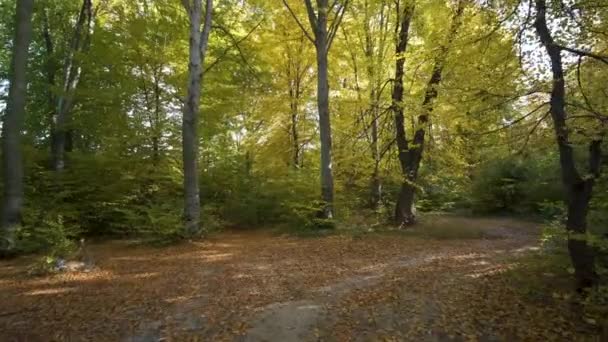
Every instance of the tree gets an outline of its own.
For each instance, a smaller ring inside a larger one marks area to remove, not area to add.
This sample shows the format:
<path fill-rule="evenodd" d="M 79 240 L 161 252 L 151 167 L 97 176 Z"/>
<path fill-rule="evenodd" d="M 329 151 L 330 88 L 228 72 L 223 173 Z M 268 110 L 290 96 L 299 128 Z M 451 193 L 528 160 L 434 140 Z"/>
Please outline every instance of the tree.
<path fill-rule="evenodd" d="M 386 111 L 381 111 L 383 93 L 385 85 L 389 83 L 386 64 L 387 58 L 390 49 L 391 29 L 390 13 L 392 9 L 389 1 L 365 0 L 352 3 L 350 10 L 354 23 L 346 28 L 342 25 L 342 30 L 351 61 L 356 93 L 360 116 L 357 121 L 363 126 L 361 135 L 365 137 L 368 143 L 372 160 L 372 170 L 369 184 L 370 188 L 369 204 L 371 209 L 378 209 L 383 196 L 380 166 L 384 155 L 388 148 L 382 145 L 381 136 L 381 117 Z M 364 69 L 365 73 L 360 73 L 359 69 Z M 359 52 L 364 58 L 360 61 Z"/>
<path fill-rule="evenodd" d="M 429 117 L 433 111 L 438 94 L 438 89 L 443 77 L 443 73 L 448 53 L 461 25 L 466 0 L 458 0 L 446 40 L 439 48 L 435 56 L 431 76 L 425 88 L 421 111 L 417 118 L 417 124 L 411 144 L 406 138 L 402 105 L 403 97 L 403 56 L 397 62 L 393 101 L 393 106 L 395 113 L 396 139 L 399 150 L 399 159 L 404 179 L 397 201 L 395 212 L 395 222 L 400 225 L 410 225 L 416 222 L 414 207 L 417 180 L 425 144 L 425 138 Z M 398 56 L 402 56 L 407 45 L 407 32 L 413 9 L 405 7 L 396 52 Z"/>
<path fill-rule="evenodd" d="M 567 207 L 567 215 L 566 228 L 569 234 L 568 241 L 568 248 L 580 289 L 592 286 L 597 280 L 593 250 L 587 243 L 587 215 L 595 184 L 600 175 L 602 154 L 601 147 L 604 134 L 595 134 L 591 137 L 588 147 L 588 159 L 587 174 L 581 175 L 578 169 L 570 136 L 572 129 L 566 124 L 569 118 L 566 108 L 567 101 L 566 94 L 566 75 L 564 71 L 564 62 L 562 58 L 562 51 L 569 51 L 581 56 L 588 56 L 602 60 L 608 64 L 608 57 L 562 46 L 555 41 L 547 23 L 547 6 L 545 0 L 535 0 L 536 13 L 534 23 L 535 30 L 550 59 L 551 66 L 552 82 L 550 101 L 550 112 L 553 123 L 559 154 L 562 181 L 565 192 L 565 203 Z"/>
<path fill-rule="evenodd" d="M 74 28 L 70 44 L 64 59 L 63 71 L 61 89 L 56 99 L 56 106 L 51 126 L 51 151 L 54 171 L 62 171 L 65 167 L 65 152 L 71 150 L 72 142 L 72 137 L 70 127 L 70 115 L 74 102 L 74 94 L 81 79 L 82 69 L 79 59 L 79 55 L 89 49 L 93 18 L 93 13 L 92 0 L 83 0 Z M 44 33 L 47 52 L 51 56 L 54 49 L 50 31 L 49 31 L 47 14 L 45 11 L 45 28 Z M 55 86 L 55 73 L 52 67 L 49 67 L 47 71 L 47 77 L 51 86 Z"/>
<path fill-rule="evenodd" d="M 396 10 L 398 14 L 398 25 L 396 30 L 397 36 L 395 53 L 397 57 L 395 64 L 395 76 L 393 82 L 392 103 L 392 107 L 394 114 L 396 141 L 398 149 L 398 153 L 403 174 L 406 177 L 402 183 L 401 190 L 395 212 L 395 221 L 400 224 L 410 219 L 413 215 L 410 208 L 404 207 L 407 200 L 402 197 L 408 194 L 408 188 L 414 185 L 407 183 L 409 181 L 407 165 L 408 167 L 408 143 L 405 128 L 405 122 L 403 105 L 404 89 L 403 80 L 404 76 L 405 54 L 409 39 L 409 32 L 415 4 L 411 3 L 401 7 L 396 5 Z"/>
<path fill-rule="evenodd" d="M 183 4 L 188 14 L 190 21 L 188 81 L 187 94 L 183 108 L 182 131 L 183 164 L 184 178 L 184 210 L 185 232 L 189 235 L 197 234 L 200 230 L 200 197 L 198 179 L 198 123 L 202 80 L 203 82 L 203 68 L 208 46 L 212 20 L 213 0 L 206 0 L 204 24 L 202 22 L 202 0 L 183 0 Z"/>
<path fill-rule="evenodd" d="M 18 0 L 16 4 L 15 31 L 10 76 L 10 85 L 7 105 L 3 123 L 3 129 L 2 144 L 4 191 L 2 219 L 2 240 L 0 244 L 0 254 L 11 254 L 15 246 L 15 232 L 21 220 L 21 213 L 23 201 L 23 165 L 21 149 L 21 136 L 22 124 L 25 113 L 27 87 L 26 72 L 28 57 L 28 51 L 32 34 L 32 26 L 31 22 L 34 0 Z"/>
<path fill-rule="evenodd" d="M 332 142 L 329 98 L 328 54 L 341 22 L 348 4 L 348 0 L 343 2 L 333 1 L 330 7 L 329 0 L 317 0 L 316 11 L 311 0 L 304 0 L 310 26 L 313 32 L 311 35 L 288 4 L 287 0 L 283 0 L 284 4 L 307 37 L 315 45 L 317 61 L 317 101 L 321 147 L 321 188 L 323 204 L 321 216 L 328 219 L 333 218 L 334 183 L 332 169 Z M 330 20 L 333 13 L 333 20 Z"/>

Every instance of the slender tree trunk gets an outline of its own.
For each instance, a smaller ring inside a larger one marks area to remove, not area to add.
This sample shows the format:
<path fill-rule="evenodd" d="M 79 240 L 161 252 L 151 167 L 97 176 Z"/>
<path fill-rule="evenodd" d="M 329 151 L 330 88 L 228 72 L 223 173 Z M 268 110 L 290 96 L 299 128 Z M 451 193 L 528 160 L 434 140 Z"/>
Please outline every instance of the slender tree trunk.
<path fill-rule="evenodd" d="M 160 126 L 161 106 L 161 90 L 159 82 L 159 77 L 157 72 L 155 70 L 154 81 L 154 116 L 152 128 L 152 144 L 153 150 L 152 155 L 153 163 L 155 164 L 159 162 L 160 156 L 160 140 L 161 130 Z"/>
<path fill-rule="evenodd" d="M 378 130 L 378 105 L 379 101 L 377 93 L 380 91 L 377 81 L 379 77 L 377 74 L 379 68 L 375 65 L 374 42 L 372 35 L 371 21 L 373 20 L 370 15 L 369 2 L 365 1 L 365 54 L 367 61 L 367 73 L 369 88 L 369 115 L 371 116 L 370 133 L 370 143 L 372 155 L 374 163 L 371 179 L 371 194 L 370 203 L 372 209 L 377 209 L 382 198 L 382 184 L 380 178 L 379 166 L 380 162 L 380 156 Z M 383 45 L 378 46 L 378 55 L 382 55 Z M 380 26 L 382 28 L 384 18 L 382 14 Z"/>
<path fill-rule="evenodd" d="M 15 245 L 15 232 L 21 220 L 21 214 L 23 199 L 23 166 L 21 148 L 20 144 L 22 124 L 25 114 L 25 109 L 27 86 L 26 74 L 29 46 L 32 34 L 32 26 L 31 22 L 34 0 L 18 0 L 16 6 L 15 26 L 16 27 L 11 66 L 10 83 L 7 106 L 3 124 L 2 146 L 4 190 L 2 218 L 2 234 L 0 242 L 0 254 L 13 254 Z"/>
<path fill-rule="evenodd" d="M 317 0 L 319 8 L 316 21 L 315 34 L 316 39 L 315 43 L 317 60 L 317 96 L 321 149 L 321 185 L 323 205 L 321 216 L 328 219 L 333 218 L 333 211 L 334 189 L 332 167 L 332 143 L 329 104 L 328 56 L 329 46 L 329 40 L 327 26 L 328 0 Z"/>
<path fill-rule="evenodd" d="M 332 169 L 332 148 L 331 127 L 329 105 L 328 57 L 331 45 L 342 20 L 345 10 L 348 5 L 349 0 L 343 2 L 333 1 L 330 8 L 328 0 L 316 0 L 316 12 L 312 0 L 304 0 L 310 25 L 313 31 L 313 35 L 309 34 L 289 6 L 287 1 L 283 0 L 283 2 L 309 40 L 313 42 L 316 50 L 317 64 L 317 100 L 319 120 L 321 151 L 321 184 L 323 207 L 319 216 L 323 218 L 333 219 L 333 211 L 334 189 Z M 335 12 L 334 20 L 328 29 L 328 16 L 330 11 Z"/>
<path fill-rule="evenodd" d="M 198 158 L 198 121 L 204 60 L 207 49 L 212 17 L 212 0 L 207 0 L 204 28 L 201 32 L 202 10 L 202 0 L 193 0 L 185 5 L 190 19 L 189 58 L 189 69 L 187 96 L 183 110 L 182 131 L 183 164 L 184 178 L 184 213 L 185 233 L 190 236 L 200 233 L 200 201 L 197 164 Z"/>
<path fill-rule="evenodd" d="M 57 98 L 57 105 L 53 125 L 51 153 L 53 162 L 53 169 L 57 171 L 61 171 L 65 169 L 65 152 L 71 150 L 73 133 L 69 130 L 70 115 L 73 105 L 73 96 L 80 80 L 82 70 L 76 56 L 87 49 L 89 45 L 92 25 L 92 0 L 83 0 L 80 12 L 74 30 L 74 35 L 65 60 L 64 69 L 64 78 L 62 92 Z"/>
<path fill-rule="evenodd" d="M 292 164 L 295 170 L 300 168 L 300 145 L 298 131 L 298 109 L 297 98 L 292 98 L 291 109 L 291 131 L 290 129 L 291 134 L 292 150 L 293 148 L 292 155 Z"/>
<path fill-rule="evenodd" d="M 587 214 L 595 180 L 600 175 L 601 157 L 601 141 L 595 140 L 590 143 L 589 150 L 589 171 L 590 177 L 582 178 L 577 169 L 573 151 L 569 138 L 569 132 L 566 121 L 567 115 L 565 108 L 566 99 L 565 78 L 560 48 L 555 43 L 546 22 L 546 0 L 536 0 L 536 18 L 534 24 L 537 33 L 550 58 L 553 78 L 550 106 L 550 112 L 554 126 L 560 159 L 560 164 L 563 185 L 565 190 L 565 200 L 568 214 L 566 228 L 569 234 L 568 243 L 568 248 L 578 283 L 579 289 L 589 287 L 596 283 L 597 279 L 594 262 L 594 254 L 586 239 L 587 227 Z"/>

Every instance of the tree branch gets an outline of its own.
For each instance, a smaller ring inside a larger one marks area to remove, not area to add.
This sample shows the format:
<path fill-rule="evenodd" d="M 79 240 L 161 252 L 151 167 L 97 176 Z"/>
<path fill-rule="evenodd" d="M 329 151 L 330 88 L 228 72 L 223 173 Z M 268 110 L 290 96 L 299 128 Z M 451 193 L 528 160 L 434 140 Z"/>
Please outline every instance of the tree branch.
<path fill-rule="evenodd" d="M 589 57 L 600 61 L 606 64 L 608 64 L 608 55 L 604 55 L 591 52 L 574 48 L 570 48 L 565 46 L 559 45 L 556 44 L 555 46 L 562 50 L 570 52 L 579 56 Z"/>
<path fill-rule="evenodd" d="M 295 13 L 288 4 L 286 0 L 282 0 L 282 1 L 284 5 L 290 13 L 292 17 L 293 17 L 297 24 L 306 36 L 313 44 L 315 43 L 315 39 L 310 35 L 308 31 L 303 25 L 300 21 Z"/>

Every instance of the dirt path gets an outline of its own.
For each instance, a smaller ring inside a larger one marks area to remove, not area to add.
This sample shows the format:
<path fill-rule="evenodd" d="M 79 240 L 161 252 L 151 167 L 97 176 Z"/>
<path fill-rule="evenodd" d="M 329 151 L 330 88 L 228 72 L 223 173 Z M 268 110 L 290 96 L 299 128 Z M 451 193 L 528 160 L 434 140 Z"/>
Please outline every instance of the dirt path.
<path fill-rule="evenodd" d="M 204 242 L 159 249 L 133 246 L 123 242 L 93 246 L 92 251 L 99 269 L 89 273 L 64 274 L 33 279 L 24 273 L 24 259 L 0 264 L 0 340 L 44 341 L 49 340 L 141 341 L 178 340 L 295 341 L 329 340 L 387 341 L 414 340 L 432 341 L 477 339 L 492 341 L 519 338 L 570 338 L 577 335 L 560 308 L 549 305 L 530 306 L 505 284 L 501 273 L 513 265 L 513 257 L 535 246 L 538 229 L 534 225 L 510 220 L 476 220 L 448 218 L 443 225 L 483 227 L 485 238 L 465 240 L 447 240 L 425 239 L 395 234 L 367 234 L 361 237 L 346 235 L 304 239 L 260 233 L 225 233 Z"/>

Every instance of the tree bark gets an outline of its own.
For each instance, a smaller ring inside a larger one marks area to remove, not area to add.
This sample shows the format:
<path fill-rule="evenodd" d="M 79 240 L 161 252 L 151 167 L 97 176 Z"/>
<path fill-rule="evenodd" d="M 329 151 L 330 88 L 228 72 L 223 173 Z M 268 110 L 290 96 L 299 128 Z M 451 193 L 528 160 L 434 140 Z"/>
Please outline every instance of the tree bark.
<path fill-rule="evenodd" d="M 404 177 L 397 203 L 395 211 L 395 220 L 397 224 L 405 226 L 415 224 L 416 220 L 415 207 L 416 185 L 421 162 L 425 145 L 425 137 L 430 115 L 434 109 L 434 103 L 438 95 L 437 88 L 441 82 L 443 71 L 449 50 L 457 34 L 462 22 L 465 0 L 460 0 L 457 5 L 448 34 L 446 42 L 441 46 L 434 63 L 431 77 L 426 87 L 421 112 L 418 116 L 416 130 L 415 130 L 411 145 L 400 143 L 405 149 L 400 148 L 399 157 Z M 401 131 L 405 132 L 405 128 L 401 127 Z M 399 121 L 403 126 L 403 120 Z M 404 137 L 398 137 L 398 139 L 404 139 Z"/>
<path fill-rule="evenodd" d="M 326 46 L 326 28 L 321 28 L 317 37 L 317 43 L 321 45 L 317 49 L 318 87 L 317 100 L 319 116 L 319 121 L 321 148 L 321 183 L 323 206 L 323 218 L 329 219 L 333 218 L 333 205 L 334 189 L 332 167 L 332 147 L 331 126 L 329 108 L 328 60 L 328 55 L 327 50 L 321 47 Z M 323 15 L 319 15 L 320 24 L 326 20 Z"/>
<path fill-rule="evenodd" d="M 6 110 L 3 125 L 2 147 L 4 190 L 2 218 L 2 236 L 0 242 L 0 255 L 13 254 L 15 246 L 15 232 L 21 221 L 21 214 L 23 199 L 23 165 L 21 149 L 21 136 L 22 124 L 25 114 L 25 110 L 27 87 L 26 75 L 27 71 L 28 51 L 32 33 L 32 26 L 31 22 L 34 0 L 18 0 L 16 6 L 15 26 L 16 26 L 10 74 L 10 85 Z"/>
<path fill-rule="evenodd" d="M 317 101 L 319 120 L 321 151 L 321 188 L 323 205 L 319 214 L 321 218 L 332 219 L 334 214 L 333 209 L 334 189 L 332 169 L 332 145 L 329 103 L 328 62 L 328 54 L 348 4 L 349 0 L 345 0 L 341 3 L 337 0 L 332 2 L 331 8 L 328 0 L 316 0 L 316 13 L 311 0 L 303 0 L 306 7 L 306 11 L 313 34 L 309 34 L 285 0 L 282 1 L 306 36 L 315 45 L 317 61 Z M 328 29 L 328 14 L 335 10 L 334 20 Z"/>
<path fill-rule="evenodd" d="M 184 181 L 184 231 L 189 236 L 197 235 L 200 231 L 200 200 L 198 178 L 198 121 L 204 61 L 206 54 L 211 26 L 213 5 L 211 0 L 207 0 L 206 5 L 205 21 L 201 32 L 202 10 L 202 0 L 192 0 L 191 2 L 184 0 L 184 4 L 189 15 L 190 21 L 189 60 L 187 97 L 183 109 L 182 132 L 183 163 Z"/>
<path fill-rule="evenodd" d="M 65 168 L 65 154 L 72 146 L 72 134 L 69 128 L 70 114 L 73 106 L 74 94 L 80 80 L 82 69 L 77 59 L 77 55 L 88 49 L 93 19 L 92 0 L 83 0 L 74 30 L 74 34 L 64 64 L 64 79 L 62 88 L 62 92 L 57 98 L 57 102 L 53 125 L 51 152 L 52 156 L 53 170 L 62 172 Z"/>
<path fill-rule="evenodd" d="M 395 209 L 395 222 L 398 224 L 407 223 L 415 217 L 411 207 L 406 204 L 414 201 L 405 197 L 408 193 L 405 189 L 411 185 L 407 183 L 408 165 L 407 157 L 409 148 L 409 144 L 406 136 L 403 104 L 404 90 L 403 82 L 404 74 L 405 55 L 409 38 L 409 29 L 414 9 L 413 5 L 409 6 L 405 6 L 402 11 L 397 5 L 397 11 L 399 20 L 399 24 L 396 30 L 397 42 L 395 52 L 397 58 L 395 64 L 395 77 L 393 81 L 392 102 L 392 109 L 394 113 L 396 140 L 400 164 L 404 178 Z"/>
<path fill-rule="evenodd" d="M 589 177 L 582 178 L 577 169 L 573 151 L 569 138 L 569 132 L 566 121 L 567 115 L 565 108 L 566 99 L 565 78 L 561 53 L 561 49 L 554 41 L 547 24 L 546 15 L 547 9 L 545 0 L 535 0 L 536 8 L 536 16 L 534 24 L 537 34 L 551 61 L 552 76 L 553 80 L 550 102 L 550 112 L 554 126 L 560 159 L 560 167 L 562 175 L 562 181 L 565 191 L 565 203 L 567 207 L 567 216 L 566 228 L 569 234 L 568 247 L 579 289 L 590 287 L 596 283 L 597 279 L 594 262 L 594 254 L 586 239 L 587 227 L 587 215 L 595 181 L 600 176 L 601 154 L 601 140 L 593 140 L 589 147 Z"/>

